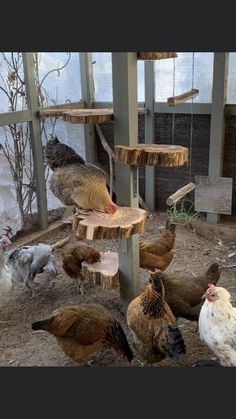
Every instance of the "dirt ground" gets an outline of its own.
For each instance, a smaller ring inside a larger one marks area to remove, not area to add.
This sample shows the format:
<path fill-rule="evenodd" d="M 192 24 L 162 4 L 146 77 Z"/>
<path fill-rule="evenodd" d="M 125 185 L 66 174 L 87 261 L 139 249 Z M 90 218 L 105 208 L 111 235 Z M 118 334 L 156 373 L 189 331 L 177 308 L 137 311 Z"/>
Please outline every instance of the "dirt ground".
<path fill-rule="evenodd" d="M 54 251 L 58 269 L 58 275 L 55 281 L 42 289 L 34 298 L 30 298 L 22 284 L 15 284 L 9 295 L 2 297 L 0 304 L 0 366 L 74 366 L 79 365 L 67 358 L 56 343 L 55 338 L 45 332 L 32 332 L 31 323 L 46 317 L 56 308 L 83 302 L 94 302 L 100 303 L 110 310 L 121 323 L 125 331 L 130 344 L 132 345 L 132 337 L 120 308 L 119 291 L 108 292 L 89 284 L 85 284 L 85 293 L 83 297 L 76 291 L 75 282 L 64 273 L 61 262 L 61 248 Z M 236 262 L 236 256 L 227 259 L 227 256 L 236 249 L 236 224 L 223 224 L 213 227 L 208 225 L 203 221 L 198 220 L 191 226 L 177 225 L 176 234 L 175 255 L 166 272 L 188 273 L 192 275 L 204 272 L 213 261 L 224 260 L 231 263 Z M 200 342 L 197 330 L 197 322 L 191 322 L 180 318 L 177 323 L 181 328 L 187 348 L 187 352 L 179 361 L 165 360 L 154 366 L 191 366 L 199 359 L 208 359 L 214 356 L 205 345 Z M 94 366 L 127 366 L 126 361 L 111 350 L 103 350 L 90 358 L 94 361 Z M 141 236 L 147 239 L 160 236 L 165 224 L 166 214 L 152 213 L 146 224 L 146 232 Z M 220 278 L 219 285 L 228 289 L 232 296 L 232 302 L 236 305 L 236 294 L 235 267 L 223 271 Z M 45 243 L 51 244 L 71 234 L 71 226 L 67 225 L 62 231 L 51 233 L 42 240 Z M 117 249 L 117 241 L 98 240 L 93 242 L 93 246 L 102 251 Z M 141 290 L 146 286 L 148 276 L 147 271 L 140 269 Z M 141 366 L 136 359 L 132 365 Z"/>

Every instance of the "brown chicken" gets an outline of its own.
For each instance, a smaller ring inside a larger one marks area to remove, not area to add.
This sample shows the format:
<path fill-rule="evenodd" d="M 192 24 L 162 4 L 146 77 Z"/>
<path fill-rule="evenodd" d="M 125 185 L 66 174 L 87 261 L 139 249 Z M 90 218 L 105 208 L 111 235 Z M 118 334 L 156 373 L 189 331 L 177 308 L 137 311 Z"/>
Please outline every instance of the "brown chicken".
<path fill-rule="evenodd" d="M 154 273 L 150 272 L 150 277 L 155 280 L 157 278 L 162 280 L 165 290 L 165 298 L 175 317 L 182 317 L 189 320 L 197 321 L 203 302 L 202 297 L 207 288 L 209 283 L 217 284 L 220 277 L 219 265 L 214 262 L 205 273 L 194 277 L 190 275 L 170 274 L 162 272 L 156 272 Z"/>
<path fill-rule="evenodd" d="M 127 322 L 133 334 L 135 348 L 145 361 L 149 364 L 155 363 L 160 361 L 167 357 L 178 359 L 180 355 L 185 353 L 186 349 L 182 335 L 179 329 L 176 325 L 176 320 L 170 308 L 165 300 L 165 291 L 162 282 L 156 275 L 150 279 L 150 282 L 143 293 L 137 297 L 129 304 L 127 312 Z"/>
<path fill-rule="evenodd" d="M 44 320 L 35 322 L 31 325 L 33 330 L 44 330 L 55 336 L 57 342 L 68 357 L 79 363 L 85 363 L 89 356 L 103 348 L 111 348 L 120 353 L 130 362 L 133 358 L 133 354 L 128 342 L 125 334 L 120 324 L 103 306 L 90 304 L 89 305 L 81 304 L 82 305 L 69 306 L 57 309 L 52 313 L 50 317 Z"/>
<path fill-rule="evenodd" d="M 82 262 L 85 261 L 88 263 L 95 263 L 99 261 L 101 257 L 99 252 L 95 249 L 86 244 L 71 241 L 65 245 L 62 251 L 62 256 L 63 268 L 67 275 L 73 278 L 77 281 L 77 289 L 79 287 L 81 293 L 83 296 L 83 278 L 81 274 Z"/>
<path fill-rule="evenodd" d="M 116 212 L 117 208 L 116 204 L 114 204 L 109 195 L 106 184 L 106 175 L 100 168 L 86 162 L 70 147 L 65 144 L 59 142 L 58 138 L 54 137 L 48 141 L 45 147 L 45 155 L 47 163 L 53 172 L 50 182 L 50 188 L 54 195 L 65 205 L 76 205 L 85 210 L 95 210 L 106 213 L 113 214 Z"/>
<path fill-rule="evenodd" d="M 174 254 L 172 250 L 174 246 L 175 242 L 175 236 L 176 238 L 175 229 L 176 225 L 171 223 L 167 219 L 165 230 L 162 235 L 160 239 L 155 240 L 151 241 L 141 241 L 139 245 L 140 263 L 140 267 L 152 270 L 158 269 L 164 271 L 172 261 Z"/>

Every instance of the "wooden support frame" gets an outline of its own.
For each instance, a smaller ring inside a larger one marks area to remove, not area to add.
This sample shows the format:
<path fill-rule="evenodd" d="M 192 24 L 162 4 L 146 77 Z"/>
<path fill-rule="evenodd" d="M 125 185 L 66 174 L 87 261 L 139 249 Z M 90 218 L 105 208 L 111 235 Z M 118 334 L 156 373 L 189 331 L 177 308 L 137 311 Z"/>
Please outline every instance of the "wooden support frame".
<path fill-rule="evenodd" d="M 31 113 L 30 129 L 31 131 L 31 143 L 35 175 L 36 179 L 36 186 L 37 202 L 39 218 L 39 225 L 42 230 L 46 229 L 48 225 L 47 203 L 46 184 L 44 170 L 44 162 L 41 138 L 41 134 L 40 121 L 38 114 L 39 109 L 38 100 L 38 95 L 36 86 L 35 81 L 35 75 L 34 60 L 33 53 L 22 53 L 24 70 L 26 91 L 27 104 Z"/>
<path fill-rule="evenodd" d="M 222 173 L 223 150 L 225 130 L 225 118 L 224 114 L 227 89 L 228 61 L 229 57 L 229 53 L 214 53 L 213 81 L 212 96 L 211 118 L 210 135 L 209 165 L 208 175 L 211 177 L 220 177 Z M 220 218 L 219 214 L 215 213 L 207 213 L 207 222 L 214 224 L 218 223 Z"/>
<path fill-rule="evenodd" d="M 145 75 L 145 105 L 147 112 L 145 116 L 145 144 L 151 144 L 155 143 L 154 123 L 155 117 L 154 111 L 155 97 L 155 61 L 145 61 L 144 67 Z M 155 167 L 145 166 L 145 202 L 150 210 L 154 211 L 156 206 L 155 201 L 155 174 L 156 172 Z"/>
<path fill-rule="evenodd" d="M 79 53 L 80 61 L 81 86 L 82 94 L 82 98 L 86 103 L 86 108 L 93 108 L 94 98 L 94 87 L 93 70 L 92 57 L 92 53 L 88 53 L 82 52 L 84 53 Z M 90 124 L 84 125 L 85 153 L 85 158 L 87 162 L 94 163 L 97 159 L 97 145 L 94 125 Z"/>
<path fill-rule="evenodd" d="M 129 146 L 136 146 L 138 135 L 137 88 L 137 53 L 112 53 L 113 96 L 114 124 L 114 145 L 121 144 Z M 119 263 L 120 277 L 120 293 L 122 308 L 125 312 L 130 301 L 138 294 L 140 289 L 139 272 L 139 234 L 135 234 L 130 238 L 126 240 L 118 240 Z M 118 205 L 128 206 L 138 208 L 138 197 L 139 193 L 138 186 L 138 167 L 125 166 L 116 161 L 116 184 Z"/>

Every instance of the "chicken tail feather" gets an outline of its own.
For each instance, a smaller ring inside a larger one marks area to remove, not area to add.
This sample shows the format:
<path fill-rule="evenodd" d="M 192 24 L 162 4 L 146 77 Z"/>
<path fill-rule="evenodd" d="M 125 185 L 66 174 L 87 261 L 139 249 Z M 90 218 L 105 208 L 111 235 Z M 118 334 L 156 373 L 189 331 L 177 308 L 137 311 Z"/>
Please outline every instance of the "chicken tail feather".
<path fill-rule="evenodd" d="M 180 355 L 186 353 L 186 348 L 183 337 L 178 327 L 176 326 L 168 326 L 168 335 L 169 347 L 168 354 L 171 359 L 178 359 Z"/>
<path fill-rule="evenodd" d="M 131 362 L 133 358 L 133 353 L 130 347 L 125 334 L 121 326 L 118 324 L 116 327 L 116 333 L 115 331 L 116 341 L 117 347 L 118 347 L 129 362 Z"/>

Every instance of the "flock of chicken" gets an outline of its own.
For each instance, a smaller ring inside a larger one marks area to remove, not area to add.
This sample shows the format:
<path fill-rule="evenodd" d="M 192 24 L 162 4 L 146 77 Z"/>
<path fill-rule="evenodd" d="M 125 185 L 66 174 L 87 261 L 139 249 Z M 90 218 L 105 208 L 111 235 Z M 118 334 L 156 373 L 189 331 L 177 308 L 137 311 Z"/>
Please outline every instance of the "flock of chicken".
<path fill-rule="evenodd" d="M 167 220 L 165 230 L 160 238 L 152 241 L 141 241 L 139 245 L 140 267 L 149 270 L 149 282 L 144 291 L 129 304 L 127 311 L 127 323 L 133 335 L 133 346 L 137 355 L 142 357 L 142 364 L 154 364 L 166 358 L 178 359 L 186 350 L 184 339 L 176 323 L 179 317 L 198 322 L 199 337 L 215 354 L 218 360 L 213 365 L 236 366 L 236 309 L 231 305 L 229 292 L 223 288 L 216 285 L 220 277 L 220 269 L 217 263 L 212 264 L 205 273 L 196 277 L 185 275 L 173 275 L 163 272 L 172 261 L 174 254 L 173 250 L 176 236 L 175 226 Z M 86 363 L 91 355 L 103 348 L 112 348 L 123 355 L 130 364 L 134 355 L 121 324 L 100 304 L 81 304 L 57 309 L 48 318 L 32 323 L 33 330 L 45 330 L 54 336 L 65 354 L 75 361 L 81 363 Z M 106 177 L 102 170 L 84 161 L 74 150 L 62 143 L 55 137 L 48 142 L 45 149 L 46 160 L 52 171 L 51 190 L 65 205 L 74 204 L 83 210 L 96 210 L 111 214 L 116 213 L 117 207 L 112 201 L 106 188 Z M 0 293 L 7 291 L 14 282 L 23 282 L 33 297 L 37 289 L 37 277 L 42 276 L 49 280 L 56 278 L 57 270 L 52 247 L 42 243 L 32 246 L 25 246 L 8 251 L 11 241 L 7 235 L 3 235 L 0 241 Z M 80 282 L 80 290 L 83 294 L 83 278 L 81 274 L 82 262 L 94 263 L 100 261 L 100 253 L 91 247 L 72 238 L 62 249 L 62 266 L 67 275 Z M 204 362 L 196 365 L 212 365 L 212 360 Z"/>

